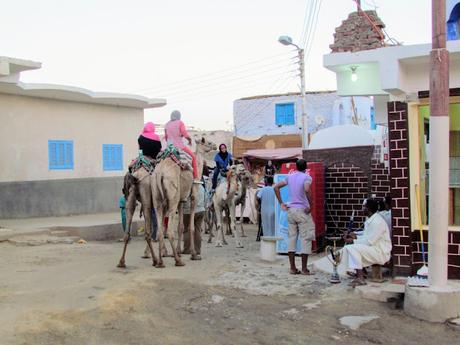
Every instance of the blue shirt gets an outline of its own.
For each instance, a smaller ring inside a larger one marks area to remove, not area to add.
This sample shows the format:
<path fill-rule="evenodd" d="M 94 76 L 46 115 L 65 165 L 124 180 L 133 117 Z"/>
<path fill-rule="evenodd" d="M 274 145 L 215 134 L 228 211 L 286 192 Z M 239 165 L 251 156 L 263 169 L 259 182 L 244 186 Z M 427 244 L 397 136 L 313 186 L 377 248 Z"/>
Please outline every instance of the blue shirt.
<path fill-rule="evenodd" d="M 215 159 L 217 169 L 219 170 L 223 169 L 227 169 L 227 168 L 230 164 L 231 160 L 233 159 L 231 154 L 229 152 L 226 159 L 224 161 L 222 158 L 219 154 L 218 152 L 215 156 L 214 161 Z"/>

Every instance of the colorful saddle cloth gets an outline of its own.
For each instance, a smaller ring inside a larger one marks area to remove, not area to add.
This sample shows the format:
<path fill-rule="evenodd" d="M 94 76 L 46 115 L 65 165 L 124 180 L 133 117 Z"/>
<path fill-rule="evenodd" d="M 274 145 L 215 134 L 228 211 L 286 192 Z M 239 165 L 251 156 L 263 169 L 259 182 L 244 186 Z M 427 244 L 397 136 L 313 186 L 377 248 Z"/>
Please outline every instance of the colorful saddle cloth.
<path fill-rule="evenodd" d="M 171 144 L 166 148 L 166 149 L 159 153 L 156 159 L 157 163 L 168 158 L 172 159 L 174 162 L 180 166 L 182 170 L 191 170 L 192 168 L 192 158 L 190 155 L 183 151 L 175 147 Z"/>

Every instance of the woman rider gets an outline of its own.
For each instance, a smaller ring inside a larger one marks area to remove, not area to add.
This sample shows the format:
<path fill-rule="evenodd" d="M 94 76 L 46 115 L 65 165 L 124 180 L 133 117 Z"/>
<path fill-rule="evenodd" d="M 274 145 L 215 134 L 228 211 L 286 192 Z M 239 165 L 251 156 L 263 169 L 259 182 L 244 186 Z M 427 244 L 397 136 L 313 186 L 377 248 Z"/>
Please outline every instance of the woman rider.
<path fill-rule="evenodd" d="M 219 152 L 216 154 L 214 159 L 216 164 L 214 171 L 212 183 L 212 189 L 215 190 L 217 186 L 218 177 L 221 171 L 227 171 L 232 162 L 232 155 L 227 151 L 227 147 L 226 145 L 222 143 L 219 147 Z"/>
<path fill-rule="evenodd" d="M 147 122 L 144 126 L 143 130 L 138 139 L 139 149 L 143 151 L 143 155 L 148 157 L 155 160 L 162 147 L 160 138 L 155 132 L 155 125 L 151 122 Z"/>
<path fill-rule="evenodd" d="M 188 147 L 184 144 L 183 139 L 184 137 L 188 142 L 190 146 L 192 144 L 192 140 L 189 134 L 186 129 L 185 124 L 181 120 L 181 113 L 175 109 L 171 114 L 171 120 L 166 124 L 165 129 L 165 139 L 169 144 L 173 144 L 177 148 L 182 150 L 191 156 L 192 160 L 194 183 L 202 184 L 198 179 L 197 159 L 195 153 Z"/>

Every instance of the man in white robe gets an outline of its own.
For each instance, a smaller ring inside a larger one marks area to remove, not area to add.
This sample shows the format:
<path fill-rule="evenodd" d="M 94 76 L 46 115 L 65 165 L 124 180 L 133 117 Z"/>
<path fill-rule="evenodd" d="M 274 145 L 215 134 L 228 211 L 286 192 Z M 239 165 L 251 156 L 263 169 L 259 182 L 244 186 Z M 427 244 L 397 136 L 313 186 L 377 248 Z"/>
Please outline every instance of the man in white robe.
<path fill-rule="evenodd" d="M 387 223 L 378 212 L 378 202 L 374 199 L 367 199 L 364 207 L 364 211 L 368 217 L 364 225 L 364 230 L 362 235 L 358 237 L 353 233 L 345 235 L 344 239 L 347 244 L 343 249 L 342 253 L 343 257 L 343 262 L 349 271 L 356 271 L 356 279 L 350 283 L 351 286 L 366 285 L 363 273 L 363 267 L 370 266 L 376 264 L 383 265 L 389 261 L 391 256 L 392 245 L 390 237 L 390 232 Z"/>

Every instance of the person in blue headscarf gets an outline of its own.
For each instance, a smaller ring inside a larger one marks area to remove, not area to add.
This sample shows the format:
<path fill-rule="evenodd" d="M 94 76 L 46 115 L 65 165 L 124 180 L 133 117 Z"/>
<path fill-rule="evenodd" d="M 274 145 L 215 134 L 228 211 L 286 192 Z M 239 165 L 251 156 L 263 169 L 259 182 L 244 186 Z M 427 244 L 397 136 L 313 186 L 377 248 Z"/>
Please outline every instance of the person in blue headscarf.
<path fill-rule="evenodd" d="M 216 164 L 214 171 L 212 183 L 212 189 L 215 190 L 217 186 L 218 178 L 220 172 L 222 171 L 227 172 L 228 168 L 232 163 L 232 158 L 233 160 L 232 154 L 227 151 L 227 147 L 224 143 L 219 146 L 219 152 L 216 154 L 214 159 Z"/>

